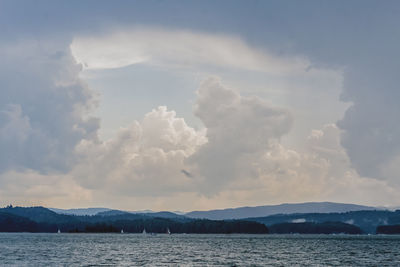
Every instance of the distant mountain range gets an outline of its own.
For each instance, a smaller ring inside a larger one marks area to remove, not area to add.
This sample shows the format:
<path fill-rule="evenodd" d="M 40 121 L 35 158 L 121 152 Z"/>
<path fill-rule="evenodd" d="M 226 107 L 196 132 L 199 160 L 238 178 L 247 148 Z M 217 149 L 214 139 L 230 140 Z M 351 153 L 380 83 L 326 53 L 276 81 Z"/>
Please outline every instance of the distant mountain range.
<path fill-rule="evenodd" d="M 55 232 L 59 231 L 64 232 L 115 232 L 138 233 L 144 232 L 161 233 L 171 232 L 176 233 L 272 233 L 280 234 L 284 233 L 325 234 L 334 233 L 363 234 L 386 233 L 400 234 L 400 210 L 393 211 L 358 205 L 324 202 L 314 203 L 284 204 L 271 206 L 251 207 L 246 207 L 234 209 L 205 211 L 201 212 L 192 212 L 182 215 L 167 211 L 159 212 L 147 212 L 141 213 L 99 208 L 80 209 L 72 210 L 49 209 L 42 207 L 16 207 L 8 206 L 0 209 L 0 232 Z"/>
<path fill-rule="evenodd" d="M 37 233 L 39 232 L 52 233 L 140 233 L 144 234 L 148 233 L 155 234 L 180 233 L 225 234 L 236 233 L 259 234 L 264 234 L 268 233 L 268 229 L 264 224 L 253 221 L 234 220 L 224 221 L 191 219 L 186 217 L 167 212 L 153 213 L 151 215 L 143 214 L 137 214 L 119 211 L 109 211 L 101 212 L 96 215 L 84 216 L 60 214 L 43 207 L 12 207 L 11 205 L 4 208 L 0 208 L 0 232 L 30 232 Z"/>
<path fill-rule="evenodd" d="M 301 224 L 302 223 L 313 223 L 336 222 L 341 222 L 359 227 L 363 233 L 367 233 L 374 234 L 378 226 L 385 225 L 400 225 L 400 210 L 395 211 L 381 210 L 361 210 L 357 211 L 340 212 L 328 213 L 306 213 L 284 214 L 277 214 L 263 217 L 247 218 L 243 220 L 249 221 L 253 221 L 265 224 L 268 227 L 278 224 L 287 223 Z"/>
<path fill-rule="evenodd" d="M 93 215 L 104 216 L 127 215 L 127 214 L 140 215 L 145 215 L 149 217 L 168 218 L 175 218 L 186 217 L 181 214 L 185 214 L 184 213 L 164 211 L 159 212 L 155 212 L 150 210 L 136 211 L 128 211 L 118 210 L 106 208 L 87 208 L 69 209 L 47 208 L 50 210 L 58 214 L 66 215 L 85 216 L 95 216 Z"/>
<path fill-rule="evenodd" d="M 154 217 L 172 218 L 174 217 L 185 216 L 190 218 L 218 220 L 235 219 L 240 219 L 254 217 L 263 217 L 276 214 L 310 213 L 337 213 L 353 211 L 368 210 L 383 210 L 384 208 L 342 203 L 324 202 L 308 202 L 306 203 L 301 203 L 273 205 L 250 207 L 244 207 L 224 209 L 217 210 L 184 212 L 171 212 L 167 211 L 161 212 L 155 212 L 150 210 L 138 211 L 130 211 L 116 210 L 105 208 L 67 209 L 61 209 L 51 208 L 49 209 L 59 214 L 74 215 L 80 216 L 85 215 L 100 215 L 104 216 L 124 213 L 139 214 L 145 214 Z"/>
<path fill-rule="evenodd" d="M 185 216 L 192 218 L 203 218 L 216 220 L 231 219 L 240 219 L 252 217 L 260 217 L 278 214 L 308 213 L 337 213 L 353 211 L 368 210 L 376 210 L 380 208 L 352 204 L 325 202 L 308 202 L 306 203 L 286 204 L 249 207 L 244 207 L 227 209 L 203 211 L 193 211 L 185 214 Z"/>
<path fill-rule="evenodd" d="M 95 215 L 99 216 L 108 217 L 112 216 L 129 215 L 139 215 L 153 218 L 157 218 L 176 219 L 185 219 L 188 217 L 181 215 L 179 215 L 175 213 L 166 211 L 158 212 L 129 212 L 117 210 L 107 210 L 109 211 L 100 212 Z"/>
<path fill-rule="evenodd" d="M 69 209 L 63 209 L 53 208 L 49 208 L 49 210 L 53 211 L 59 214 L 72 215 L 82 216 L 87 215 L 91 216 L 103 212 L 109 211 L 112 209 L 104 208 L 87 208 Z"/>

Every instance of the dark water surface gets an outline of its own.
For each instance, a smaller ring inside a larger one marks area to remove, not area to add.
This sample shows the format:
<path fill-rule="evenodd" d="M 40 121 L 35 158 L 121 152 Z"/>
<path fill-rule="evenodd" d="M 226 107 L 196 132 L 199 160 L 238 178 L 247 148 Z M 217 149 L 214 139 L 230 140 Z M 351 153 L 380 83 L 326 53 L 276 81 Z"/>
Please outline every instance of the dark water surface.
<path fill-rule="evenodd" d="M 0 266 L 7 266 L 152 266 L 400 266 L 400 236 L 354 236 L 338 235 L 334 236 L 326 235 L 158 235 L 154 236 L 134 234 L 40 234 L 18 233 L 0 233 Z"/>

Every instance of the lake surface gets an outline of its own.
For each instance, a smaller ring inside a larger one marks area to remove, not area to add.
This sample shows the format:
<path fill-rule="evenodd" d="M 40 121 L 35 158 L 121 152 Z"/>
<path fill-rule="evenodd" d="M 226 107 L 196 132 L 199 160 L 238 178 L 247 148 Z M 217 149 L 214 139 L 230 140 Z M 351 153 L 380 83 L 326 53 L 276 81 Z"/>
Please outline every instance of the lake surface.
<path fill-rule="evenodd" d="M 309 235 L 173 235 L 107 234 L 41 234 L 19 233 L 0 233 L 0 266 L 156 266 L 400 266 L 400 236 L 381 236 Z"/>

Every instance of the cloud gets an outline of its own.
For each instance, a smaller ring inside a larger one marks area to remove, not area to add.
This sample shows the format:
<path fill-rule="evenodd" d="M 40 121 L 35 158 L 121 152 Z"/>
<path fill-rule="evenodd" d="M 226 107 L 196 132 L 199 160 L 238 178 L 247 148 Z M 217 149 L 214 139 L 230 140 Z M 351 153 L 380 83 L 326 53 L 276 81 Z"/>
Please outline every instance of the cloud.
<path fill-rule="evenodd" d="M 168 111 L 165 106 L 161 106 L 145 115 L 142 121 L 133 123 L 130 127 L 120 130 L 116 138 L 103 143 L 83 142 L 77 150 L 87 159 L 75 168 L 74 174 L 78 182 L 82 183 L 85 187 L 111 191 L 115 194 L 130 195 L 152 195 L 156 196 L 169 195 L 173 192 L 193 190 L 191 177 L 182 171 L 185 167 L 184 160 L 196 151 L 198 147 L 204 144 L 207 140 L 204 135 L 204 131 L 197 131 L 187 125 L 182 118 L 177 118 L 175 111 Z"/>
<path fill-rule="evenodd" d="M 398 172 L 392 170 L 395 163 L 400 156 L 400 127 L 397 122 L 400 111 L 400 107 L 397 102 L 400 97 L 398 85 L 398 76 L 391 67 L 398 68 L 395 66 L 389 66 L 390 62 L 372 66 L 369 65 L 360 67 L 356 70 L 349 71 L 346 76 L 344 92 L 342 96 L 343 100 L 353 102 L 353 105 L 347 110 L 343 119 L 339 121 L 338 125 L 343 130 L 342 139 L 342 143 L 346 150 L 350 158 L 353 165 L 361 175 L 390 181 L 390 182 L 399 184 Z"/>
<path fill-rule="evenodd" d="M 292 124 L 292 116 L 289 110 L 273 106 L 264 100 L 254 96 L 243 96 L 223 84 L 219 78 L 214 77 L 204 80 L 197 92 L 197 99 L 194 106 L 194 112 L 205 126 L 205 130 L 196 130 L 187 125 L 183 119 L 178 117 L 175 112 L 161 106 L 146 114 L 142 120 L 133 123 L 130 127 L 121 129 L 115 138 L 105 142 L 83 141 L 76 150 L 84 160 L 71 172 L 71 177 L 78 185 L 103 199 L 112 198 L 115 203 L 121 203 L 122 199 L 141 203 L 145 200 L 152 202 L 145 208 L 177 205 L 183 209 L 224 207 L 270 203 L 308 201 L 344 201 L 370 204 L 396 202 L 396 188 L 392 188 L 385 182 L 359 176 L 350 161 L 340 142 L 341 130 L 334 124 L 328 124 L 320 129 L 312 130 L 305 142 L 305 150 L 295 150 L 283 145 L 280 139 L 289 132 Z M 186 199 L 190 204 L 183 203 L 181 199 Z"/>
<path fill-rule="evenodd" d="M 233 90 L 224 86 L 217 78 L 211 78 L 204 81 L 197 92 L 197 99 L 194 112 L 196 116 L 200 118 L 207 130 L 207 136 L 208 142 L 201 147 L 188 161 L 195 170 L 191 171 L 192 175 L 201 177 L 203 185 L 203 193 L 216 192 L 227 183 L 242 177 L 253 177 L 252 166 L 254 160 L 269 149 L 269 141 L 277 140 L 289 131 L 293 119 L 287 110 L 274 107 L 263 100 L 254 96 L 245 98 Z"/>
<path fill-rule="evenodd" d="M 286 5 L 257 5 L 263 12 L 249 12 L 249 6 L 235 5 L 227 13 L 226 4 L 173 5 L 102 2 L 66 5 L 62 8 L 51 2 L 17 3 L 9 1 L 0 8 L 0 148 L 0 195 L 8 200 L 26 204 L 53 203 L 60 206 L 93 203 L 118 203 L 127 207 L 159 207 L 210 208 L 268 203 L 324 200 L 358 202 L 366 204 L 398 203 L 400 152 L 398 69 L 400 61 L 398 57 L 398 5 L 354 4 L 361 11 L 353 17 L 352 6 L 348 6 L 338 15 L 336 4 L 304 5 L 288 9 Z M 222 73 L 226 70 L 244 86 L 260 78 L 260 95 L 266 88 L 280 94 L 285 88 L 287 102 L 281 101 L 288 109 L 276 107 L 257 97 L 241 95 L 215 79 L 206 80 L 199 89 L 194 113 L 204 124 L 205 130 L 197 130 L 191 127 L 171 109 L 161 106 L 146 114 L 144 118 L 119 131 L 116 137 L 108 141 L 98 140 L 99 120 L 90 115 L 96 104 L 96 95 L 79 77 L 82 69 L 119 68 L 132 64 L 143 64 L 182 69 L 204 70 L 208 73 Z M 327 65 L 341 68 L 345 76 L 342 100 L 352 104 L 340 122 L 319 127 L 324 123 L 335 120 L 342 108 L 327 117 L 337 92 L 328 94 L 326 83 L 341 84 L 341 74 L 319 68 Z M 294 148 L 279 140 L 289 134 L 298 136 L 296 143 L 306 144 L 304 148 Z M 283 25 L 273 13 L 277 10 L 290 15 Z M 211 29 L 230 33 L 226 35 L 203 32 L 198 29 Z M 121 31 L 104 32 L 110 21 Z M 314 129 L 306 140 L 302 133 L 309 129 Z M 165 27 L 137 27 L 138 23 Z M 184 20 L 186 30 L 178 30 Z M 303 107 L 313 116 L 301 113 Z M 252 14 L 253 19 L 246 19 L 245 13 Z M 288 53 L 305 55 L 287 57 Z M 265 26 L 265 31 L 259 32 L 260 25 Z M 300 132 L 296 125 L 303 127 Z"/>
<path fill-rule="evenodd" d="M 251 47 L 239 38 L 228 36 L 197 32 L 148 28 L 120 31 L 109 34 L 75 37 L 71 45 L 71 49 L 74 56 L 86 69 L 97 69 L 118 68 L 139 63 L 174 67 L 189 67 L 228 68 L 266 72 L 277 74 L 285 72 L 303 72 L 309 68 L 310 63 L 304 58 L 294 56 L 286 58 L 282 56 L 278 57 L 263 50 Z"/>
<path fill-rule="evenodd" d="M 271 145 L 269 150 L 260 157 L 255 159 L 252 167 L 257 174 L 253 178 L 247 177 L 237 180 L 229 186 L 229 190 L 224 190 L 215 197 L 231 198 L 239 196 L 243 199 L 250 199 L 255 204 L 259 201 L 266 201 L 270 203 L 313 201 L 341 201 L 374 205 L 378 203 L 392 203 L 396 202 L 398 188 L 392 187 L 386 182 L 360 176 L 352 167 L 348 157 L 340 143 L 340 130 L 333 124 L 328 124 L 321 129 L 313 130 L 308 138 L 306 150 L 298 151 L 288 148 L 277 142 Z"/>
<path fill-rule="evenodd" d="M 44 173 L 49 172 L 65 172 L 69 171 L 77 159 L 74 149 L 82 140 L 96 139 L 99 123 L 97 119 L 89 116 L 89 112 L 95 104 L 93 93 L 78 77 L 81 68 L 73 59 L 67 46 L 63 48 L 62 44 L 50 42 L 22 41 L 11 45 L 1 44 L 0 55 L 2 59 L 0 63 L 0 122 L 0 173 L 14 169 L 19 170 L 30 169 Z"/>
<path fill-rule="evenodd" d="M 72 56 L 69 47 L 69 34 L 64 30 L 57 29 L 57 34 L 46 34 L 44 29 L 54 23 L 48 21 L 42 24 L 28 18 L 38 18 L 37 14 L 30 13 L 20 14 L 21 9 L 27 11 L 26 6 L 19 8 L 17 3 L 4 3 L 0 12 L 2 33 L 0 41 L 0 193 L 3 203 L 17 203 L 21 205 L 46 205 L 67 203 L 71 205 L 78 205 L 91 199 L 90 190 L 84 188 L 73 180 L 70 173 L 80 159 L 75 150 L 78 144 L 84 140 L 94 142 L 97 138 L 97 132 L 100 121 L 89 114 L 96 105 L 96 96 L 78 76 L 82 69 Z M 42 12 L 53 13 L 45 8 L 38 2 L 35 7 Z"/>
<path fill-rule="evenodd" d="M 119 208 L 142 208 L 167 209 L 171 206 L 186 210 L 286 202 L 313 201 L 344 201 L 371 204 L 397 203 L 397 189 L 382 181 L 361 177 L 352 167 L 349 159 L 340 143 L 340 129 L 334 124 L 327 124 L 323 128 L 312 130 L 306 141 L 305 150 L 294 150 L 283 145 L 279 140 L 289 132 L 292 124 L 292 116 L 289 110 L 276 107 L 255 96 L 243 96 L 225 85 L 216 77 L 204 81 L 198 89 L 194 112 L 204 124 L 205 130 L 196 130 L 186 124 L 185 120 L 163 105 L 146 114 L 142 120 L 133 122 L 129 127 L 120 129 L 116 137 L 107 141 L 102 141 L 95 138 L 82 138 L 73 148 L 73 156 L 80 159 L 64 174 L 47 174 L 40 170 L 9 170 L 0 175 L 1 194 L 12 201 L 29 205 L 40 203 L 66 207 L 82 203 L 97 205 L 115 205 Z M 3 137 L 11 138 L 10 144 L 24 146 L 35 128 L 28 115 L 24 115 L 20 105 L 8 105 L 0 115 Z M 10 131 L 19 134 L 9 135 Z"/>
<path fill-rule="evenodd" d="M 136 63 L 182 67 L 208 67 L 257 71 L 275 74 L 290 74 L 284 80 L 289 81 L 293 73 L 303 73 L 310 69 L 318 78 L 322 75 L 311 67 L 320 67 L 340 68 L 344 74 L 344 84 L 342 100 L 352 105 L 337 124 L 342 131 L 341 143 L 349 156 L 352 165 L 361 176 L 386 180 L 395 184 L 399 182 L 396 165 L 400 156 L 400 129 L 395 122 L 400 112 L 396 99 L 400 98 L 398 87 L 398 74 L 399 64 L 397 46 L 399 39 L 398 30 L 398 19 L 393 11 L 398 9 L 398 5 L 378 6 L 374 4 L 363 5 L 356 17 L 348 15 L 352 7 L 348 6 L 343 13 L 339 14 L 331 11 L 338 9 L 335 3 L 321 6 L 306 5 L 295 10 L 288 10 L 286 6 L 278 6 L 282 12 L 288 12 L 293 16 L 283 25 L 267 27 L 268 34 L 262 34 L 258 31 L 241 32 L 241 35 L 254 42 L 250 45 L 244 39 L 207 33 L 149 28 L 139 28 L 106 34 L 76 37 L 71 47 L 79 61 L 87 63 L 89 68 L 114 68 Z M 325 98 L 329 101 L 322 101 L 318 96 L 327 89 L 316 86 L 318 93 L 312 94 L 299 93 L 300 97 L 288 97 L 291 106 L 301 103 L 298 99 L 306 95 L 304 103 L 307 110 L 312 110 L 312 120 L 305 119 L 293 127 L 301 126 L 299 131 L 306 132 L 310 123 L 318 120 L 318 127 L 324 123 L 337 120 L 333 116 L 341 116 L 343 106 L 331 108 L 333 94 Z M 288 53 L 306 55 L 306 57 L 278 57 L 264 46 Z M 275 25 L 275 16 L 269 16 L 264 21 L 266 25 Z M 313 16 L 314 13 L 324 14 L 325 20 Z M 257 41 L 263 44 L 264 49 L 256 47 Z M 118 51 L 122 51 L 129 56 L 123 58 Z M 311 98 L 316 98 L 315 103 L 309 104 Z M 331 120 L 322 121 L 329 115 Z M 321 110 L 317 115 L 316 108 Z M 305 87 L 309 86 L 308 80 Z M 337 108 L 336 112 L 331 111 Z"/>
<path fill-rule="evenodd" d="M 245 177 L 255 177 L 256 173 L 254 167 L 260 157 L 270 150 L 272 141 L 278 142 L 281 137 L 289 131 L 293 119 L 287 110 L 271 106 L 265 101 L 254 96 L 246 97 L 223 85 L 218 78 L 209 78 L 203 82 L 197 92 L 197 99 L 194 112 L 202 121 L 205 126 L 205 130 L 196 130 L 188 126 L 182 118 L 177 118 L 175 111 L 168 111 L 166 107 L 161 106 L 146 114 L 141 121 L 133 123 L 130 127 L 120 130 L 117 137 L 106 142 L 82 142 L 77 151 L 81 153 L 86 160 L 75 169 L 74 175 L 87 188 L 109 190 L 118 194 L 137 195 L 169 195 L 179 192 L 195 192 L 208 195 L 215 194 L 228 187 L 230 183 Z"/>
<path fill-rule="evenodd" d="M 52 174 L 41 174 L 36 171 L 16 171 L 12 170 L 0 174 L 0 188 L 1 204 L 5 205 L 10 203 L 27 206 L 34 206 L 41 205 L 49 207 L 66 207 L 79 206 L 83 203 L 87 203 L 87 205 L 93 201 L 93 191 L 83 187 L 76 182 L 67 174 L 60 174 L 56 175 Z"/>

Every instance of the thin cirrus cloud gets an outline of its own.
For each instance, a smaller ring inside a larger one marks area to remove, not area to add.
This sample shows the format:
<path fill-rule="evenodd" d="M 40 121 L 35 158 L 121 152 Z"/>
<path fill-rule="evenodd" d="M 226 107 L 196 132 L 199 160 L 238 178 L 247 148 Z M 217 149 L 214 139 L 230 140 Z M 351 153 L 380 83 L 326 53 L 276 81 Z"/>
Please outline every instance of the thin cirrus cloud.
<path fill-rule="evenodd" d="M 75 38 L 70 46 L 73 55 L 77 61 L 83 65 L 85 69 L 98 69 L 119 68 L 138 63 L 174 67 L 190 67 L 197 66 L 239 69 L 244 70 L 266 72 L 276 74 L 291 72 L 304 72 L 311 64 L 303 57 L 278 57 L 264 50 L 254 48 L 239 38 L 228 36 L 197 32 L 146 28 L 133 30 L 119 31 L 113 33 L 94 36 L 80 36 Z"/>

